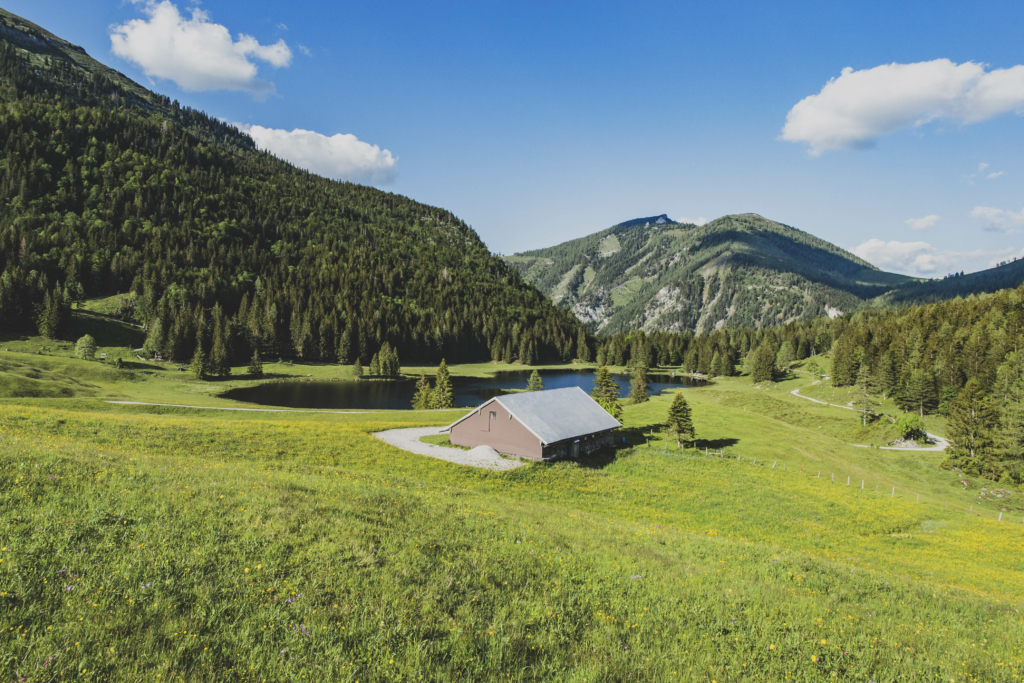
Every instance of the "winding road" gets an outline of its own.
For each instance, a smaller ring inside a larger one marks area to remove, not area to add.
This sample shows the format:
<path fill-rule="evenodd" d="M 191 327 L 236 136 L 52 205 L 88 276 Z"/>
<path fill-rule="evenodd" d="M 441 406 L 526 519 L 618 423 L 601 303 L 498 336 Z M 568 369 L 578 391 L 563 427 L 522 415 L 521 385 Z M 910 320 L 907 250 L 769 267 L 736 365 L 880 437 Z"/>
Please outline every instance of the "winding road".
<path fill-rule="evenodd" d="M 944 451 L 949 445 L 948 441 L 942 437 L 930 433 L 926 433 L 929 438 L 937 445 L 931 447 L 923 448 L 913 448 L 895 447 L 887 446 L 878 448 L 884 450 L 907 451 L 926 451 L 931 452 Z M 796 388 L 790 392 L 791 395 L 823 405 L 860 412 L 853 407 L 829 403 L 799 394 L 800 388 Z M 851 444 L 856 447 L 871 448 L 869 445 Z"/>

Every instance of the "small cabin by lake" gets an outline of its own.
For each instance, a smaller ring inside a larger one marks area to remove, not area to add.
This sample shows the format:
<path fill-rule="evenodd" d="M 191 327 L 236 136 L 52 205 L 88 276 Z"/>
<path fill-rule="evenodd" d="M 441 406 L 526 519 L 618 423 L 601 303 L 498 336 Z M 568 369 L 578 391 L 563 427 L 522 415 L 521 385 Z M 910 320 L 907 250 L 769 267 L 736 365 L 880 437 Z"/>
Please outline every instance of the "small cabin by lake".
<path fill-rule="evenodd" d="M 603 447 L 613 447 L 612 430 L 622 425 L 579 387 L 498 396 L 486 402 L 447 428 L 452 445 L 468 447 L 489 446 L 500 453 L 541 460 L 562 457 L 576 458 Z"/>

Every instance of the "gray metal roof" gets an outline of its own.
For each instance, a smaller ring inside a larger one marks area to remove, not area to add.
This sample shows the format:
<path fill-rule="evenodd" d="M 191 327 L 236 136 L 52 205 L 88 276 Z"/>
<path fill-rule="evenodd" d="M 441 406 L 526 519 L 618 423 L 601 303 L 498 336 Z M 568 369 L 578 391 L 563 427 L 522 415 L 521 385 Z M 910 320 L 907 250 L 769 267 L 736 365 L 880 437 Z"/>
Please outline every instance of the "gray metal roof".
<path fill-rule="evenodd" d="M 547 444 L 619 427 L 622 425 L 579 387 L 568 388 L 504 395 L 491 399 L 500 403 L 525 426 Z"/>

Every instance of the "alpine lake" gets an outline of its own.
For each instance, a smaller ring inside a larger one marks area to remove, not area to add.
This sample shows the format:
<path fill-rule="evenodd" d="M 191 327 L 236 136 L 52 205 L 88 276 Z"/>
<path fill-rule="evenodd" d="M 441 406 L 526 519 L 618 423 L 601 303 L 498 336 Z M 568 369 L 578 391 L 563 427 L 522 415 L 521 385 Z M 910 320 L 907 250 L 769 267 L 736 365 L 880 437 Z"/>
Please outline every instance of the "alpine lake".
<path fill-rule="evenodd" d="M 411 410 L 416 381 L 413 377 L 398 379 L 366 379 L 359 381 L 300 381 L 274 382 L 234 389 L 221 394 L 222 398 L 262 405 L 292 408 L 334 410 Z M 474 407 L 494 397 L 526 388 L 532 369 L 498 371 L 489 377 L 464 377 L 452 376 L 455 406 L 462 408 Z M 578 387 L 589 394 L 594 386 L 595 374 L 593 369 L 557 369 L 553 370 L 539 370 L 545 389 Z M 650 394 L 657 394 L 664 390 L 689 388 L 704 383 L 688 376 L 648 373 Z M 628 396 L 630 379 L 629 375 L 613 375 L 623 397 Z"/>

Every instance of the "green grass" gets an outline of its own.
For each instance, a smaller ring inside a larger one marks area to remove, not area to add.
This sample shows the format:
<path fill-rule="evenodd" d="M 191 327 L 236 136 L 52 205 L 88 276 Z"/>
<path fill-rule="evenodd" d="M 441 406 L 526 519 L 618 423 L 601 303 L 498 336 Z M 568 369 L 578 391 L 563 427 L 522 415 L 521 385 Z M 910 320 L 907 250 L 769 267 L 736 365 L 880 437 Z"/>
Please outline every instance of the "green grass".
<path fill-rule="evenodd" d="M 794 398 L 789 391 L 810 381 L 800 375 L 765 390 L 740 377 L 686 391 L 698 429 L 697 449 L 659 449 L 669 394 L 625 410 L 626 447 L 584 463 L 536 463 L 500 474 L 407 454 L 374 439 L 370 433 L 391 427 L 448 424 L 456 413 L 396 411 L 366 414 L 238 413 L 109 405 L 88 395 L 0 401 L 0 613 L 7 636 L 0 650 L 0 668 L 11 680 L 140 680 L 541 681 L 952 680 L 1019 681 L 1024 669 L 1024 569 L 1019 560 L 1024 509 L 1018 492 L 997 500 L 978 496 L 980 480 L 965 490 L 956 474 L 937 468 L 942 453 L 904 453 L 849 447 L 861 429 L 856 414 Z M 49 372 L 131 396 L 176 382 L 164 373 L 136 381 L 118 380 L 107 365 L 11 353 Z M 726 452 L 722 458 L 704 456 L 704 448 Z"/>

